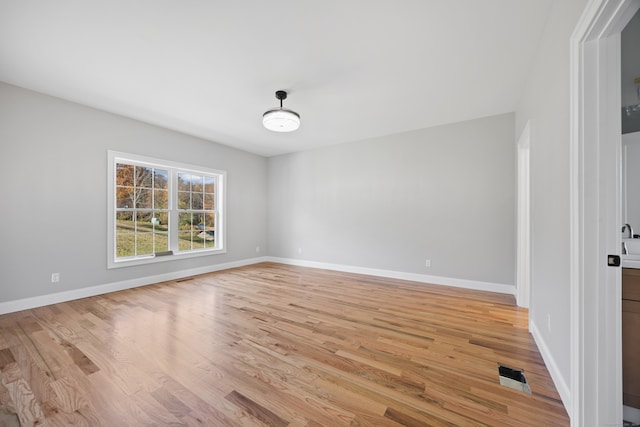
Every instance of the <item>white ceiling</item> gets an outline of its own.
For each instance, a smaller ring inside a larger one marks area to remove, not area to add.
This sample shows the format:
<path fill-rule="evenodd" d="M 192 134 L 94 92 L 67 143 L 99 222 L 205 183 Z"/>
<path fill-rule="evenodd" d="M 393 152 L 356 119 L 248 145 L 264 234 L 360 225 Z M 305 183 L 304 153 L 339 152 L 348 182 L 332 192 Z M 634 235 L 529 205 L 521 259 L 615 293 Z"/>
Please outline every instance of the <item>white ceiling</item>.
<path fill-rule="evenodd" d="M 267 156 L 319 147 L 514 111 L 530 69 L 552 0 L 199 0 L 57 0 L 0 0 L 0 77 L 2 81 Z M 302 128 L 290 134 L 273 133 L 261 127 L 262 112 L 279 105 L 274 94 L 279 88 L 290 92 L 283 105 L 301 114 Z"/>

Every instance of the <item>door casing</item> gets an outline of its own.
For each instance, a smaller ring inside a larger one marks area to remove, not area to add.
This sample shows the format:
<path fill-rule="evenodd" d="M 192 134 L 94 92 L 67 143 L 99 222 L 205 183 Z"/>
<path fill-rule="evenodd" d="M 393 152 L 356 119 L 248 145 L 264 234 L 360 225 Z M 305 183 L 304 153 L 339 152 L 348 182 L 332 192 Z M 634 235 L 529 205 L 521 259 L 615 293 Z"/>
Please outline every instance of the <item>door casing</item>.
<path fill-rule="evenodd" d="M 620 225 L 621 193 L 621 158 L 620 33 L 639 7 L 639 0 L 591 0 L 587 5 L 570 40 L 570 276 L 571 298 L 571 402 L 569 410 L 572 426 L 594 425 L 622 425 L 621 320 L 621 268 L 607 267 L 607 254 L 619 254 L 621 245 Z"/>

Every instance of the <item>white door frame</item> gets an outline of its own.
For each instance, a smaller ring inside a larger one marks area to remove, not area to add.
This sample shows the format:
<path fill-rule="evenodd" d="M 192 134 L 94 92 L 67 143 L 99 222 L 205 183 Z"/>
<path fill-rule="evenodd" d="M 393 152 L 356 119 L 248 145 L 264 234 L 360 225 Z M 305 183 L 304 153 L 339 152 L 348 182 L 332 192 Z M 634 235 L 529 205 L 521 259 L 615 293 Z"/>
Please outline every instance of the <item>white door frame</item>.
<path fill-rule="evenodd" d="M 571 37 L 570 100 L 570 274 L 571 298 L 571 402 L 569 410 L 572 426 L 592 426 L 622 425 L 621 320 L 621 268 L 607 267 L 607 254 L 620 254 L 620 214 L 621 202 L 620 174 L 621 132 L 620 117 L 621 107 L 620 84 L 620 32 L 638 8 L 640 0 L 590 0 Z"/>
<path fill-rule="evenodd" d="M 519 138 L 517 148 L 517 172 L 518 176 L 517 187 L 517 274 L 516 278 L 517 292 L 517 303 L 519 307 L 529 308 L 530 304 L 530 191 L 530 122 L 527 123 Z"/>

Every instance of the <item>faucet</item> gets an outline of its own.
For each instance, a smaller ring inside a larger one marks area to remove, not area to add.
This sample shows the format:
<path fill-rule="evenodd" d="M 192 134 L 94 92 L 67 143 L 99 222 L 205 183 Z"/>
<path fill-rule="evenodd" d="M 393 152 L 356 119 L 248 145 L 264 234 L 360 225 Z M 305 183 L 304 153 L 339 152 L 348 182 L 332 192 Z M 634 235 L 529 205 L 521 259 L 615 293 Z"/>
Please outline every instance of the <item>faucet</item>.
<path fill-rule="evenodd" d="M 628 230 L 629 236 L 628 234 L 628 238 L 633 238 L 634 234 L 633 235 L 633 230 L 630 224 L 626 223 L 622 228 L 621 232 L 625 233 L 625 229 Z"/>

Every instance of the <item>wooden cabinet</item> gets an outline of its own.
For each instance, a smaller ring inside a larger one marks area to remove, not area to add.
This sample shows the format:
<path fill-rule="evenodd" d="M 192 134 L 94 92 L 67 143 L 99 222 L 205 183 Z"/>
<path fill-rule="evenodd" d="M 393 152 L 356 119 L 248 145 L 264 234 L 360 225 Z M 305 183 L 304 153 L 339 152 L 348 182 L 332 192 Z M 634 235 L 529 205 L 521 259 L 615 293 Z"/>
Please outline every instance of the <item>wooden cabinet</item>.
<path fill-rule="evenodd" d="M 624 405 L 633 407 L 640 408 L 640 269 L 623 268 L 622 279 L 622 342 L 623 372 L 623 399 Z"/>

